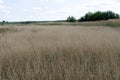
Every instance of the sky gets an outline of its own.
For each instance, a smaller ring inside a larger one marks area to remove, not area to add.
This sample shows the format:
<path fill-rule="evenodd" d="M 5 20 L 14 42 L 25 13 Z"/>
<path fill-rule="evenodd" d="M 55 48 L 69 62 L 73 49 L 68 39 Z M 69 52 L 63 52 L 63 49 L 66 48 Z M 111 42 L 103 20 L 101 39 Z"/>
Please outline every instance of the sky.
<path fill-rule="evenodd" d="M 61 20 L 65 19 L 69 16 L 73 16 L 77 19 L 79 19 L 82 15 L 83 17 L 85 13 L 90 12 L 94 12 L 99 10 L 102 11 L 107 11 L 109 10 L 114 12 L 120 14 L 120 0 L 0 0 L 0 21 L 4 20 L 7 21 L 42 21 L 57 20 Z"/>

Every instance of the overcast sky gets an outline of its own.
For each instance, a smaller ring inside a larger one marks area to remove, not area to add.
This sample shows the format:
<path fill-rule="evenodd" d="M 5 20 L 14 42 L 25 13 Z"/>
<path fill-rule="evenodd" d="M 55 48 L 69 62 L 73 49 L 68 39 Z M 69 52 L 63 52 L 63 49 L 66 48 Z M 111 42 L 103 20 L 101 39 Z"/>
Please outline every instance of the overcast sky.
<path fill-rule="evenodd" d="M 9 21 L 35 21 L 52 20 L 58 20 L 65 19 L 69 16 L 73 16 L 78 19 L 78 18 L 82 16 L 89 11 L 91 12 L 98 11 L 98 10 L 103 11 L 110 10 L 120 14 L 120 0 L 0 0 L 0 21 L 4 20 Z"/>

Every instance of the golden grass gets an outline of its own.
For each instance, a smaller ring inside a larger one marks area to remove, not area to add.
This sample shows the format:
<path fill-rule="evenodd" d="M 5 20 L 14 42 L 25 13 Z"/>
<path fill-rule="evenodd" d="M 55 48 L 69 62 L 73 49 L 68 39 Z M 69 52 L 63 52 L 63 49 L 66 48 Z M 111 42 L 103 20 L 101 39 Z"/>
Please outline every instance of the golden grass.
<path fill-rule="evenodd" d="M 12 32 L 12 30 L 7 32 L 7 31 L 3 33 L 0 33 L 0 80 L 120 80 L 120 35 L 119 28 L 101 27 L 87 27 L 75 26 L 77 27 L 71 26 L 16 26 L 12 27 L 10 26 L 6 28 L 14 29 Z"/>

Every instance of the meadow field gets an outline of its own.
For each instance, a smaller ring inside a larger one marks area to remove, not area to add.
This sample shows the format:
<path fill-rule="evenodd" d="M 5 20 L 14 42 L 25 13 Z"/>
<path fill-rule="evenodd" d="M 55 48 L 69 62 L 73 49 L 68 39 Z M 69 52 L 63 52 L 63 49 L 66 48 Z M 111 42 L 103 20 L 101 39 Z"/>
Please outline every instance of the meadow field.
<path fill-rule="evenodd" d="M 33 25 L 29 26 L 21 25 L 23 26 L 11 25 L 6 25 L 2 26 L 1 24 L 0 29 L 0 80 L 120 80 L 120 28 L 118 27 L 115 28 L 102 26 L 67 26 L 61 25 L 63 26 L 57 25 Z"/>

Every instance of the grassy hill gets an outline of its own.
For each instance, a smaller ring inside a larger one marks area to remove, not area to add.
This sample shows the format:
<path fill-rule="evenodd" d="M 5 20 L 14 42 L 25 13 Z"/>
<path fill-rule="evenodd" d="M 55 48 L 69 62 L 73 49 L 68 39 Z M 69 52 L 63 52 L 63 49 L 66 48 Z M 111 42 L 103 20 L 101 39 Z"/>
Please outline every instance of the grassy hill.
<path fill-rule="evenodd" d="M 60 26 L 64 25 L 68 26 L 66 25 L 71 26 L 69 25 L 74 26 L 105 26 L 116 27 L 120 27 L 120 19 L 112 19 L 110 20 L 98 21 L 94 21 L 80 22 L 65 22 L 65 20 L 55 21 L 32 21 L 18 22 L 12 22 L 2 23 L 1 21 L 0 25 L 30 25 L 28 26 L 33 25 L 62 25 Z"/>

